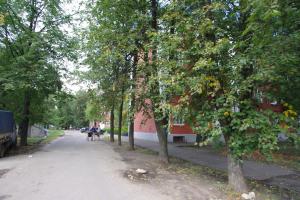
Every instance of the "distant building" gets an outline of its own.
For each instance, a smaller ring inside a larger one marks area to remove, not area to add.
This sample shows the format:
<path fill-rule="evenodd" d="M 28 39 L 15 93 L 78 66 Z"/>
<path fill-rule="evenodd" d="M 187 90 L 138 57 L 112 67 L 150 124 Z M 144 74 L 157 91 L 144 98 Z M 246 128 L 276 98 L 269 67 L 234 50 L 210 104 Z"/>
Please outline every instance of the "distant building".
<path fill-rule="evenodd" d="M 95 126 L 96 128 L 105 129 L 110 128 L 110 114 L 108 111 L 106 114 L 105 112 L 103 118 L 100 122 L 100 120 L 90 121 L 89 126 L 90 127 Z"/>

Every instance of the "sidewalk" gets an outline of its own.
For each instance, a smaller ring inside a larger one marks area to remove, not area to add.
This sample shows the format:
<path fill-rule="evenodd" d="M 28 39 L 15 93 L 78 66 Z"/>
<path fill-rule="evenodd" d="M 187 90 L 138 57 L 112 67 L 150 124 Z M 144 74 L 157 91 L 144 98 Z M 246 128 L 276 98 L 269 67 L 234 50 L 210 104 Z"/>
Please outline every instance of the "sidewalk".
<path fill-rule="evenodd" d="M 267 184 L 277 186 L 281 188 L 292 190 L 296 191 L 300 193 L 300 173 L 290 169 L 273 164 L 266 164 L 258 162 L 252 161 L 244 161 L 244 167 L 243 165 L 244 174 L 247 178 L 255 180 L 262 181 Z M 197 164 L 219 170 L 223 171 L 227 171 L 227 161 L 226 157 L 217 154 L 206 149 L 186 147 L 178 146 L 178 144 L 168 144 L 169 155 L 175 157 L 188 161 L 192 163 Z M 152 150 L 158 152 L 159 150 L 159 146 L 157 142 L 135 139 L 135 145 Z M 123 140 L 128 140 L 126 136 Z"/>

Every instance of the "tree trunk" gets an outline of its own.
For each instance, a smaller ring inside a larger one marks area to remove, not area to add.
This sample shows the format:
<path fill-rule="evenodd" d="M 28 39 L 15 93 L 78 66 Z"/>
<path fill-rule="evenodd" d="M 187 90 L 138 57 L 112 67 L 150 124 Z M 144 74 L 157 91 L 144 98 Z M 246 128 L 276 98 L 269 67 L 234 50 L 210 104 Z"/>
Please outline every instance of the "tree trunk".
<path fill-rule="evenodd" d="M 110 114 L 110 142 L 114 142 L 114 106 L 113 104 Z"/>
<path fill-rule="evenodd" d="M 157 0 L 151 0 L 151 14 L 152 18 L 151 22 L 151 26 L 156 32 L 158 29 L 158 25 L 157 21 L 158 17 L 158 4 Z"/>
<path fill-rule="evenodd" d="M 30 98 L 28 93 L 26 91 L 24 97 L 23 113 L 22 120 L 19 127 L 19 134 L 21 138 L 20 145 L 21 146 L 26 146 L 27 144 L 28 131 L 29 123 L 30 105 Z"/>
<path fill-rule="evenodd" d="M 121 141 L 122 125 L 122 119 L 123 115 L 122 117 L 123 111 L 124 95 L 124 85 L 122 88 L 121 99 L 121 101 L 119 109 L 118 125 L 118 145 L 120 146 L 122 145 Z"/>
<path fill-rule="evenodd" d="M 152 88 L 152 92 L 151 92 L 154 98 L 151 99 L 152 105 L 152 112 L 154 117 L 155 125 L 159 142 L 160 148 L 159 153 L 159 157 L 160 161 L 167 164 L 168 162 L 169 164 L 168 148 L 167 131 L 164 130 L 164 126 L 168 124 L 165 122 L 164 124 L 166 117 L 163 111 L 159 106 L 160 102 L 159 82 L 157 81 L 155 81 L 154 85 Z"/>
<path fill-rule="evenodd" d="M 239 193 L 243 193 L 248 192 L 246 183 L 243 175 L 242 164 L 240 161 L 238 161 L 232 157 L 230 153 L 229 153 L 227 158 L 228 162 L 228 178 L 229 186 L 235 191 Z"/>
<path fill-rule="evenodd" d="M 155 120 L 155 123 L 157 134 L 159 141 L 160 148 L 159 153 L 159 159 L 161 162 L 166 164 L 169 163 L 168 148 L 168 140 L 166 131 L 164 131 L 163 125 L 161 121 L 159 121 Z"/>
<path fill-rule="evenodd" d="M 159 82 L 160 81 L 156 80 L 152 88 L 151 95 L 152 93 L 153 98 L 151 98 L 152 106 L 152 112 L 154 117 L 156 129 L 160 147 L 159 154 L 159 160 L 164 163 L 169 163 L 168 150 L 167 135 L 164 130 L 163 127 L 163 120 L 164 116 L 163 111 L 159 108 L 160 100 L 161 100 L 160 96 L 160 92 L 159 88 L 160 88 Z M 156 33 L 158 30 L 158 4 L 157 0 L 151 0 L 151 14 L 152 18 L 151 23 L 151 27 Z M 152 55 L 152 62 L 151 64 L 153 68 L 153 73 L 155 77 L 159 76 L 158 70 L 156 65 L 157 57 L 157 47 L 155 43 L 153 44 Z"/>
<path fill-rule="evenodd" d="M 229 145 L 230 134 L 224 134 L 224 137 L 228 153 L 227 158 L 228 177 L 228 182 L 230 187 L 235 191 L 239 193 L 241 193 L 248 192 L 246 183 L 244 177 L 243 172 L 242 165 L 241 161 L 239 161 L 232 156 L 230 152 Z"/>
<path fill-rule="evenodd" d="M 139 53 L 135 52 L 133 64 L 132 76 L 131 95 L 130 105 L 129 122 L 129 129 L 128 133 L 129 139 L 129 146 L 130 150 L 134 150 L 134 125 L 135 107 L 135 95 L 136 77 L 136 69 L 138 61 L 138 54 Z"/>
<path fill-rule="evenodd" d="M 134 116 L 133 119 L 130 120 L 129 125 L 129 135 L 128 133 L 129 139 L 129 149 L 131 150 L 135 150 L 134 145 Z"/>

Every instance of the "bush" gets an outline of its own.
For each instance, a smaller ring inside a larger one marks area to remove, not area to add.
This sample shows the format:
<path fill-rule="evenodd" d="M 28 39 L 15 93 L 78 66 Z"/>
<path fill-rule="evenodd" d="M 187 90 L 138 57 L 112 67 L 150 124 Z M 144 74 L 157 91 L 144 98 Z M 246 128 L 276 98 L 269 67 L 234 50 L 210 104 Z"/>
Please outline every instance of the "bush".
<path fill-rule="evenodd" d="M 128 136 L 128 128 L 126 127 L 122 127 L 121 131 L 121 135 L 126 136 Z M 110 133 L 110 128 L 104 128 L 103 130 L 105 131 L 103 132 Z M 118 130 L 116 126 L 115 130 L 115 134 L 119 133 L 117 132 Z"/>

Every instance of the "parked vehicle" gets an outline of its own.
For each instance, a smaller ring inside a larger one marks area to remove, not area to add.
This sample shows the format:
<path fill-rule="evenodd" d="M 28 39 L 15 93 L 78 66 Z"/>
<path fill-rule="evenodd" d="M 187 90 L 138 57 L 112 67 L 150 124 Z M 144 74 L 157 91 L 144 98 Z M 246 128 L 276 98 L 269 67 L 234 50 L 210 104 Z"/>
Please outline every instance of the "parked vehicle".
<path fill-rule="evenodd" d="M 88 127 L 84 127 L 80 129 L 80 132 L 83 133 L 89 131 L 89 128 Z"/>
<path fill-rule="evenodd" d="M 17 143 L 17 137 L 13 113 L 9 111 L 0 110 L 0 157 L 3 157 L 8 149 L 11 147 L 16 145 Z"/>

